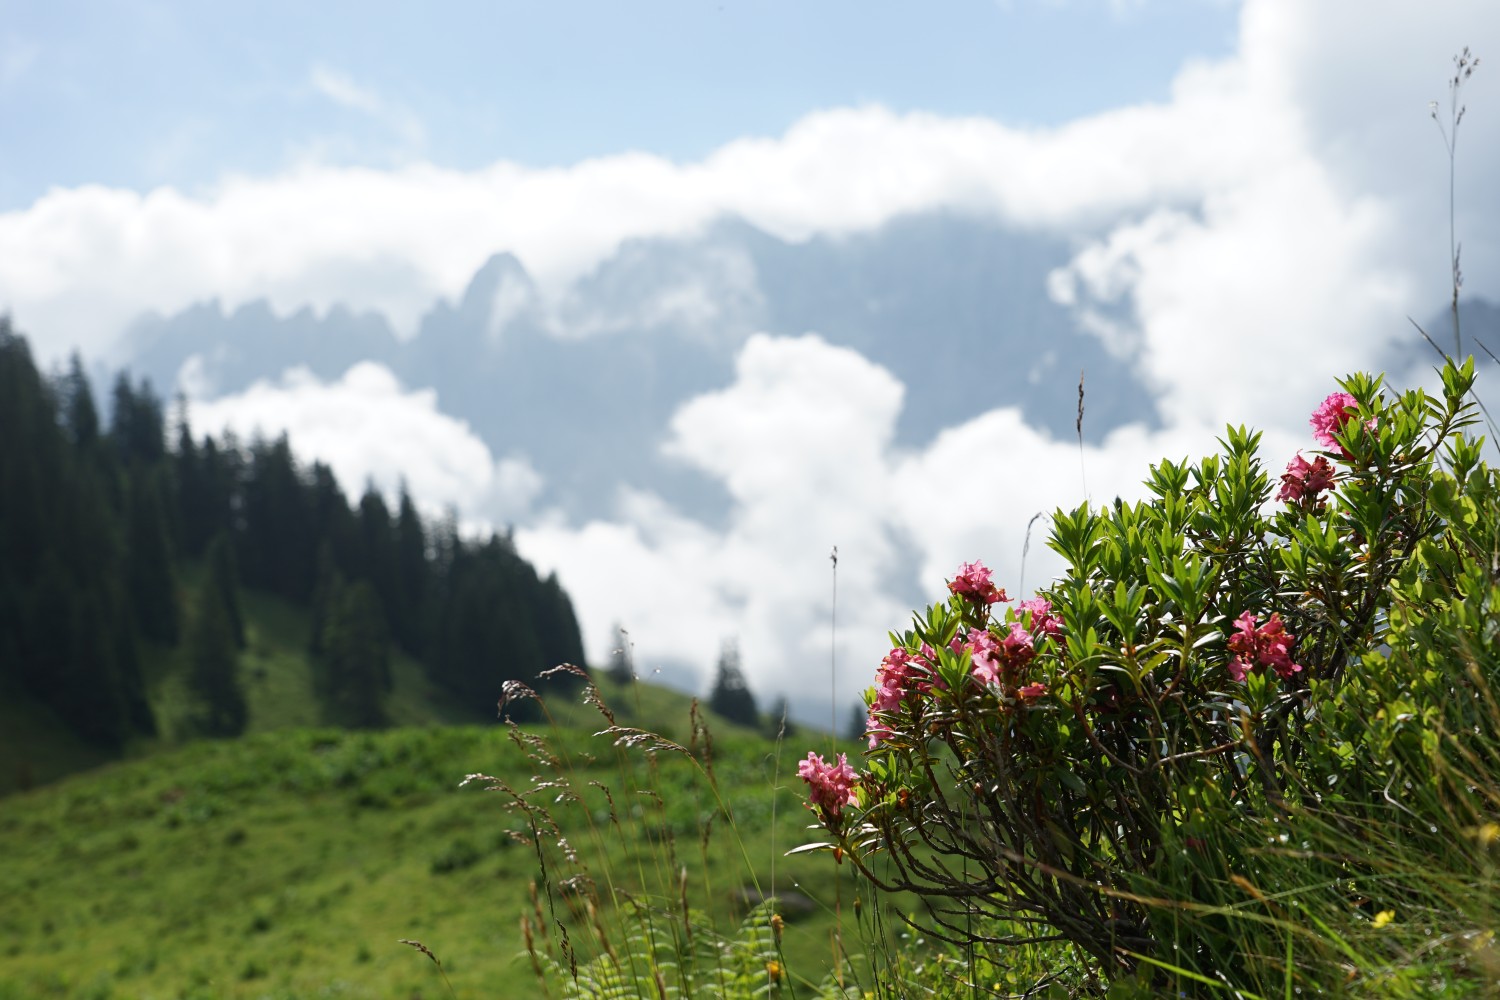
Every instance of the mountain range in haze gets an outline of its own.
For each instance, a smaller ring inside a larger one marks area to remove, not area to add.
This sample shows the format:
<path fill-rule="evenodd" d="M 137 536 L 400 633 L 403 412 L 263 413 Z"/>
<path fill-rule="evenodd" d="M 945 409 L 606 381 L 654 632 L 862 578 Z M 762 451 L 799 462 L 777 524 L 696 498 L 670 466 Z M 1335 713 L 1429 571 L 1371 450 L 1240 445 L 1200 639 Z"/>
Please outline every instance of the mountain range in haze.
<path fill-rule="evenodd" d="M 514 255 L 497 253 L 476 273 L 458 302 L 435 302 L 414 337 L 402 341 L 382 315 L 335 308 L 320 316 L 308 309 L 278 317 L 263 300 L 227 312 L 214 302 L 136 321 L 124 340 L 120 361 L 156 384 L 207 398 L 235 393 L 299 367 L 327 382 L 362 360 L 386 366 L 406 388 L 435 388 L 439 409 L 468 423 L 496 454 L 523 454 L 547 484 L 542 503 L 580 518 L 606 514 L 620 483 L 649 488 L 711 522 L 727 502 L 716 485 L 682 468 L 657 448 L 670 418 L 684 400 L 729 383 L 739 346 L 756 331 L 790 336 L 814 331 L 832 344 L 848 347 L 897 374 L 908 390 L 896 441 L 915 445 L 976 414 L 1000 405 L 1017 406 L 1030 422 L 1063 439 L 1074 436 L 1079 373 L 1086 374 L 1085 440 L 1097 441 L 1117 425 L 1155 421 L 1150 391 L 1134 374 L 1128 358 L 1115 356 L 1047 294 L 1047 277 L 1071 257 L 1068 243 L 949 213 L 905 217 L 873 232 L 789 243 L 729 218 L 693 238 L 630 241 L 559 295 L 543 294 Z"/>

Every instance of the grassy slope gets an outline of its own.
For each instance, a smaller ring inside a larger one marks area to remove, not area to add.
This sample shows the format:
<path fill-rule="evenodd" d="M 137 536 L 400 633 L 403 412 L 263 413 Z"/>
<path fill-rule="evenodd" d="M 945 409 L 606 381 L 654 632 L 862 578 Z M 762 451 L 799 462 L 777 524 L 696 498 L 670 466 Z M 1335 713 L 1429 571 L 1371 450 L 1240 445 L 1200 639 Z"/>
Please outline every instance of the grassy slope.
<path fill-rule="evenodd" d="M 3 797 L 19 789 L 54 782 L 67 775 L 100 766 L 110 760 L 113 755 L 92 745 L 73 734 L 47 706 L 24 694 L 7 691 L 0 694 L 0 811 L 4 810 Z"/>
<path fill-rule="evenodd" d="M 459 996 L 524 996 L 537 992 L 516 931 L 537 867 L 534 852 L 509 834 L 527 828 L 522 815 L 504 809 L 504 795 L 456 787 L 462 773 L 481 768 L 522 788 L 537 768 L 500 727 L 439 727 L 370 733 L 297 730 L 220 743 L 200 743 L 144 761 L 125 763 L 6 799 L 0 814 L 0 997 L 446 996 L 427 961 L 395 940 L 419 937 L 441 956 Z M 587 810 L 550 807 L 596 877 L 673 884 L 676 867 L 659 859 L 674 848 L 699 898 L 709 900 L 726 927 L 734 915 L 729 899 L 749 881 L 733 838 L 721 825 L 701 850 L 698 823 L 714 811 L 713 797 L 688 763 L 664 754 L 654 781 L 666 801 L 659 816 L 653 801 L 611 830 L 600 798 Z M 764 886 L 774 856 L 778 882 L 831 904 L 831 868 L 826 857 L 779 858 L 805 834 L 799 790 L 787 787 L 777 797 L 776 849 L 769 844 L 772 776 L 763 772 L 763 742 L 727 737 L 717 743 L 715 769 L 722 787 L 732 788 L 736 822 Z M 591 740 L 599 762 L 579 768 L 577 787 L 595 778 L 612 784 L 623 814 L 629 800 L 621 785 L 644 779 L 639 750 L 625 756 L 625 777 L 607 740 Z M 821 911 L 788 927 L 788 950 L 793 970 L 820 964 L 830 920 Z M 551 741 L 580 753 L 586 738 L 560 732 Z M 671 846 L 645 832 L 665 827 L 675 835 Z"/>
<path fill-rule="evenodd" d="M 102 757 L 16 702 L 0 709 L 0 732 L 56 756 L 54 771 L 37 770 L 36 781 L 82 766 L 95 769 L 0 802 L 0 997 L 435 997 L 448 995 L 428 961 L 395 940 L 418 937 L 440 954 L 459 996 L 514 996 L 538 993 L 517 929 L 537 867 L 534 851 L 510 837 L 526 825 L 499 795 L 456 787 L 464 774 L 481 769 L 524 789 L 541 767 L 498 726 L 434 726 L 463 716 L 463 710 L 428 686 L 417 663 L 398 656 L 392 714 L 404 727 L 376 734 L 318 730 L 305 654 L 306 615 L 283 601 L 248 593 L 249 648 L 241 661 L 252 708 L 251 734 L 243 740 L 175 746 L 187 708 L 179 650 L 147 650 L 146 663 L 163 737 L 131 747 L 131 759 L 98 767 Z M 674 754 L 661 754 L 654 770 L 639 749 L 623 755 L 589 733 L 605 725 L 593 708 L 558 697 L 550 739 L 583 764 L 575 783 L 594 799 L 584 808 L 547 804 L 597 880 L 676 887 L 676 872 L 688 868 L 691 893 L 732 928 L 736 893 L 751 882 L 796 888 L 816 901 L 814 913 L 789 923 L 786 946 L 791 969 L 817 979 L 827 964 L 833 874 L 826 855 L 785 859 L 781 853 L 805 839 L 808 819 L 794 772 L 799 740 L 777 760 L 774 745 L 752 733 L 716 721 L 715 775 L 733 802 L 735 829 L 718 820 L 705 847 L 700 824 L 717 811 L 714 796 L 698 772 Z M 687 697 L 645 684 L 619 689 L 604 683 L 622 725 L 643 725 L 686 743 L 691 732 Z M 620 827 L 610 828 L 608 803 L 587 781 L 612 785 Z"/>
<path fill-rule="evenodd" d="M 99 766 L 113 759 L 141 759 L 173 748 L 188 738 L 188 720 L 193 709 L 185 682 L 185 644 L 172 648 L 144 642 L 139 651 L 159 729 L 158 738 L 134 740 L 121 754 L 95 747 L 73 735 L 49 708 L 27 695 L 9 691 L 0 698 L 0 797 Z M 306 610 L 272 595 L 242 590 L 240 598 L 247 629 L 247 649 L 241 653 L 241 674 L 250 708 L 249 734 L 319 725 L 322 721 L 312 685 L 312 670 L 307 651 L 310 621 Z M 395 725 L 474 723 L 484 717 L 428 682 L 418 661 L 397 651 L 392 656 L 394 691 L 388 703 Z M 185 614 L 190 616 L 203 575 L 202 564 L 190 563 L 183 569 L 180 587 Z"/>

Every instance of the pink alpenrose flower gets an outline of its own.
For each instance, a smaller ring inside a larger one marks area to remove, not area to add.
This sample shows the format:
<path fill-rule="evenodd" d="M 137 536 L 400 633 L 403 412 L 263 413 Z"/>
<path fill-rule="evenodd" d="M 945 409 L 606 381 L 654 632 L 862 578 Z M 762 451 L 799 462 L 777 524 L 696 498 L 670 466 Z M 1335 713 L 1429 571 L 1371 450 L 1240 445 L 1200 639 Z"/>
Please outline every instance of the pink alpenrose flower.
<path fill-rule="evenodd" d="M 971 675 L 983 685 L 997 684 L 1004 678 L 1012 678 L 1035 656 L 1034 637 L 1018 622 L 1011 622 L 1003 638 L 997 638 L 987 629 L 974 629 L 969 632 L 965 645 L 971 652 Z"/>
<path fill-rule="evenodd" d="M 1335 439 L 1334 434 L 1341 431 L 1356 415 L 1358 408 L 1358 402 L 1350 393 L 1340 391 L 1330 394 L 1314 411 L 1309 420 L 1316 441 L 1326 450 L 1337 451 L 1346 459 L 1351 457 L 1350 453 Z"/>
<path fill-rule="evenodd" d="M 892 730 L 880 719 L 878 713 L 896 712 L 908 693 L 913 690 L 917 660 L 905 648 L 897 647 L 890 650 L 877 669 L 875 697 L 871 704 L 867 720 L 867 732 L 869 749 L 875 749 L 879 742 L 892 735 Z"/>
<path fill-rule="evenodd" d="M 980 684 L 987 685 L 999 683 L 1003 667 L 1003 651 L 999 642 L 987 629 L 975 629 L 970 631 L 966 643 L 971 655 L 971 674 Z"/>
<path fill-rule="evenodd" d="M 1010 600 L 1004 590 L 993 585 L 991 571 L 981 562 L 976 561 L 961 564 L 958 573 L 948 586 L 952 593 L 960 595 L 973 602 L 986 606 Z"/>
<path fill-rule="evenodd" d="M 1307 499 L 1316 504 L 1320 493 L 1333 487 L 1336 476 L 1333 465 L 1323 456 L 1318 456 L 1310 464 L 1299 452 L 1288 465 L 1281 478 L 1282 486 L 1277 496 L 1277 500 L 1292 503 L 1300 503 Z"/>
<path fill-rule="evenodd" d="M 1062 620 L 1052 612 L 1052 605 L 1046 598 L 1036 597 L 1021 602 L 1018 606 L 1019 611 L 1031 611 L 1030 632 L 1035 637 L 1045 636 L 1054 639 L 1060 639 L 1062 632 Z"/>
<path fill-rule="evenodd" d="M 1285 679 L 1302 670 L 1302 666 L 1293 662 L 1290 657 L 1290 649 L 1296 638 L 1286 631 L 1278 613 L 1272 613 L 1265 625 L 1257 627 L 1256 616 L 1247 610 L 1235 622 L 1238 632 L 1228 638 L 1228 648 L 1234 655 L 1227 667 L 1233 681 L 1242 682 L 1251 671 L 1268 667 L 1274 670 L 1280 678 Z"/>
<path fill-rule="evenodd" d="M 846 754 L 840 753 L 834 764 L 829 764 L 820 755 L 810 751 L 805 759 L 798 764 L 798 775 L 809 784 L 811 805 L 821 810 L 825 817 L 832 819 L 838 818 L 844 805 L 857 805 L 857 795 L 853 788 L 858 780 L 857 774 L 847 762 Z"/>
<path fill-rule="evenodd" d="M 1020 698 L 1029 700 L 1043 697 L 1047 691 L 1047 687 L 1045 683 L 1037 682 L 1018 688 L 1017 694 Z"/>

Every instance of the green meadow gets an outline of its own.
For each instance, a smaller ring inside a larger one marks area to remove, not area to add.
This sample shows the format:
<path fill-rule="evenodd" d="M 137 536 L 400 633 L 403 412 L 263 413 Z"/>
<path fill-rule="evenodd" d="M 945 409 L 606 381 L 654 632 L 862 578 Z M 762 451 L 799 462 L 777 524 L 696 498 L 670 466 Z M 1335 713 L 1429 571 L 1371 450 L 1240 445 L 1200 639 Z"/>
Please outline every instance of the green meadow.
<path fill-rule="evenodd" d="M 583 958 L 601 946 L 565 877 L 591 879 L 614 904 L 688 896 L 690 907 L 731 932 L 750 906 L 774 888 L 789 896 L 783 960 L 791 973 L 816 983 L 830 966 L 835 909 L 853 899 L 853 875 L 823 855 L 784 858 L 785 850 L 813 837 L 794 763 L 806 750 L 712 718 L 695 735 L 689 698 L 648 684 L 601 684 L 621 726 L 646 726 L 694 753 L 615 746 L 599 709 L 582 703 L 579 688 L 547 696 L 548 721 L 519 726 L 445 724 L 460 713 L 429 687 L 413 660 L 395 657 L 394 729 L 362 732 L 320 728 L 305 654 L 306 616 L 279 599 L 245 593 L 250 645 L 240 664 L 252 710 L 249 735 L 237 740 L 175 743 L 174 721 L 188 709 L 175 652 L 160 650 L 146 664 L 163 737 L 132 746 L 129 759 L 107 762 L 54 727 L 11 728 L 10 778 L 24 762 L 37 782 L 65 768 L 91 768 L 0 801 L 0 998 L 439 997 L 451 995 L 434 963 L 400 939 L 419 940 L 436 954 L 457 997 L 544 995 L 522 940 L 522 915 L 578 929 L 573 948 Z M 518 798 L 460 782 L 481 771 L 517 790 Z M 561 778 L 582 793 L 580 802 L 532 785 Z M 33 720 L 46 717 L 12 701 L 6 713 Z M 31 748 L 24 761 L 14 753 L 18 734 Z"/>

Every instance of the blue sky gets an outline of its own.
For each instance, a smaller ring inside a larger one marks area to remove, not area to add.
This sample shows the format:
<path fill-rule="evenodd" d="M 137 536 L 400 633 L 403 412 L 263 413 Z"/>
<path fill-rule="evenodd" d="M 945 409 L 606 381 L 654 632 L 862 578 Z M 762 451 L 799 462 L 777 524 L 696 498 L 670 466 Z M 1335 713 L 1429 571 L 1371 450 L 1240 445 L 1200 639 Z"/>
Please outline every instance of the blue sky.
<path fill-rule="evenodd" d="M 0 210 L 23 208 L 53 185 L 105 184 L 143 191 L 164 183 L 193 191 L 230 173 L 263 175 L 304 160 L 383 167 L 419 160 L 465 170 L 503 159 L 533 166 L 554 166 L 628 150 L 645 150 L 677 160 L 696 159 L 740 135 L 777 135 L 809 111 L 874 102 L 895 110 L 988 116 L 1016 125 L 1052 125 L 1124 104 L 1166 100 L 1173 78 L 1187 59 L 1223 57 L 1235 44 L 1238 5 L 1222 0 L 1135 3 L 1099 0 L 958 0 L 941 4 L 716 0 L 444 4 L 262 3 L 12 2 L 0 24 L 0 150 Z"/>

